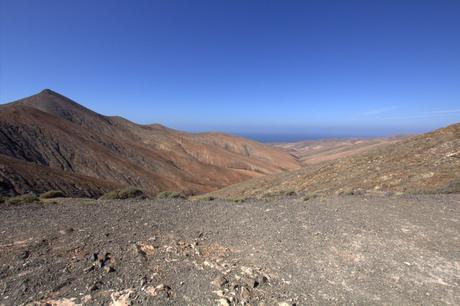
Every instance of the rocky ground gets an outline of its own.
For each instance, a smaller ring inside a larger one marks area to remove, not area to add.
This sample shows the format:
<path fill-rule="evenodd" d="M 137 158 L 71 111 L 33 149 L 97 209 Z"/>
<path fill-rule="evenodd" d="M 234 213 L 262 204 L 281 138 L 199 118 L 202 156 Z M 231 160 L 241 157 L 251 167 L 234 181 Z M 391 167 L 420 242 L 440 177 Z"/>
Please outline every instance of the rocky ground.
<path fill-rule="evenodd" d="M 149 305 L 321 305 L 328 304 L 389 305 L 460 305 L 460 195 L 393 196 L 383 197 L 361 195 L 318 198 L 307 201 L 295 197 L 233 203 L 221 201 L 193 202 L 184 200 L 100 201 L 77 199 L 61 199 L 54 203 L 15 206 L 1 205 L 0 211 L 0 305 Z"/>

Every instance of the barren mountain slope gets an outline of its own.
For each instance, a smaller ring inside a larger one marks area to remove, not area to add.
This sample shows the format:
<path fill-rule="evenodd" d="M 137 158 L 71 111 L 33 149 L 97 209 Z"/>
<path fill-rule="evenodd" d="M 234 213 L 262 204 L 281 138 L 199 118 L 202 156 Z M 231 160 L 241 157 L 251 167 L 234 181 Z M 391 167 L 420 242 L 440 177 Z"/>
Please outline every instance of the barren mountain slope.
<path fill-rule="evenodd" d="M 120 117 L 109 117 L 98 114 L 51 90 L 45 90 L 38 94 L 15 102 L 0 106 L 0 154 L 22 161 L 26 161 L 68 173 L 92 177 L 105 182 L 105 185 L 132 185 L 140 187 L 152 194 L 162 190 L 183 190 L 194 193 L 207 192 L 260 175 L 298 168 L 296 159 L 284 151 L 248 140 L 217 134 L 192 134 L 180 132 L 157 125 L 138 125 Z M 2 184 L 14 187 L 7 192 L 14 193 L 35 189 L 28 179 L 18 180 L 2 172 Z M 64 179 L 62 186 L 55 186 L 70 192 Z M 24 179 L 33 173 L 21 173 Z M 90 192 L 100 192 L 102 185 Z M 47 181 L 46 175 L 42 180 Z"/>
<path fill-rule="evenodd" d="M 226 198 L 261 197 L 266 195 L 290 192 L 305 193 L 321 193 L 342 192 L 349 193 L 366 191 L 371 192 L 435 193 L 441 193 L 460 192 L 460 124 L 455 124 L 448 127 L 429 133 L 403 140 L 391 145 L 381 147 L 353 156 L 321 163 L 297 170 L 250 180 L 242 183 L 233 185 L 212 193 L 215 197 Z"/>
<path fill-rule="evenodd" d="M 99 195 L 107 190 L 111 190 L 122 187 L 120 185 L 90 177 L 76 174 L 70 172 L 57 170 L 52 168 L 20 160 L 3 155 L 0 155 L 0 195 L 8 194 L 13 190 L 20 194 L 24 194 L 32 190 L 36 192 L 41 193 L 51 190 L 61 189 L 66 191 L 68 194 L 79 197 L 93 197 Z"/>
<path fill-rule="evenodd" d="M 298 158 L 298 159 L 302 164 L 307 165 L 316 164 L 320 162 L 345 157 L 364 152 L 377 147 L 395 143 L 405 138 L 399 135 L 398 137 L 397 137 L 362 139 L 329 139 L 319 140 L 303 141 L 291 143 L 275 143 L 274 146 L 282 148 L 286 150 Z"/>

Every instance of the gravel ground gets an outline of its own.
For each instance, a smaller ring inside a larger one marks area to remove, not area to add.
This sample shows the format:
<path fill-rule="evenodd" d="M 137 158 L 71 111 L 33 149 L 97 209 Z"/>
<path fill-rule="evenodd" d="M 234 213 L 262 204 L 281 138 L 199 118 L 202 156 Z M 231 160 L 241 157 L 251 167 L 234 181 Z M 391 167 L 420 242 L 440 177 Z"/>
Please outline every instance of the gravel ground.
<path fill-rule="evenodd" d="M 194 202 L 184 200 L 98 201 L 79 199 L 61 199 L 54 203 L 13 206 L 1 205 L 0 211 L 0 305 L 76 305 L 234 305 L 323 305 L 327 304 L 374 305 L 460 305 L 460 195 L 425 195 L 421 196 L 341 196 L 304 201 L 295 197 L 237 203 L 220 201 Z"/>

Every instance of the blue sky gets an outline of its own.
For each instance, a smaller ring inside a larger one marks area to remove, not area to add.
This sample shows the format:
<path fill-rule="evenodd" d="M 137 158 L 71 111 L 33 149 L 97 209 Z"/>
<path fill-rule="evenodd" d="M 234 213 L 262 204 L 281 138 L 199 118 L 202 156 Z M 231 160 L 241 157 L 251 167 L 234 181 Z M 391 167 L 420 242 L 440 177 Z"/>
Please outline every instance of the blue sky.
<path fill-rule="evenodd" d="M 389 1 L 269 1 L 217 1 L 148 1 L 0 0 L 0 103 L 8 102 L 50 88 L 63 94 L 102 114 L 120 115 L 139 123 L 160 123 L 176 128 L 192 131 L 215 130 L 251 135 L 296 135 L 300 137 L 367 136 L 422 132 L 460 121 L 460 1 Z"/>

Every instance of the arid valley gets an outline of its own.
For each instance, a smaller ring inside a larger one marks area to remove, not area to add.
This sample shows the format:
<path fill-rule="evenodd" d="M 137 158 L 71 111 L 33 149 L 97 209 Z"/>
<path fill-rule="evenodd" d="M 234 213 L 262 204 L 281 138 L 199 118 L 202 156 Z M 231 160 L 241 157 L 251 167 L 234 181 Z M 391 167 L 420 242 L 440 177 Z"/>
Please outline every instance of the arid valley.
<path fill-rule="evenodd" d="M 198 0 L 0 0 L 0 306 L 127 306 L 148 305 L 207 306 L 300 306 L 345 305 L 460 306 L 460 0 L 391 1 L 387 0 L 364 1 Z"/>
<path fill-rule="evenodd" d="M 1 129 L 1 210 L 0 269 L 2 305 L 131 305 L 136 304 L 215 305 L 418 304 L 460 304 L 459 246 L 460 226 L 460 124 L 454 125 L 424 135 L 366 140 L 333 140 L 287 144 L 263 144 L 223 134 L 188 134 L 157 125 L 140 126 L 119 117 L 102 116 L 53 91 L 45 90 L 37 95 L 0 107 Z"/>

